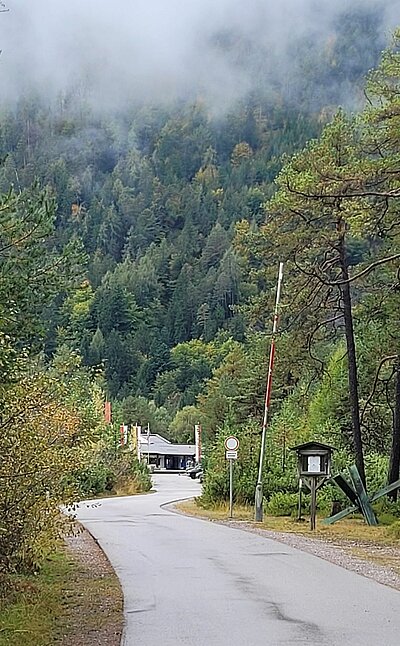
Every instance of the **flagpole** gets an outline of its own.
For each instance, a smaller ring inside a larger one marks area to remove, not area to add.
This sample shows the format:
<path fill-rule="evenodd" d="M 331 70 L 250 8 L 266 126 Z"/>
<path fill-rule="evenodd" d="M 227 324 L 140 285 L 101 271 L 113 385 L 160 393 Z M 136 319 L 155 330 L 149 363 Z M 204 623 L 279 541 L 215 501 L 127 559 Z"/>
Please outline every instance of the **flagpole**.
<path fill-rule="evenodd" d="M 267 381 L 263 420 L 259 464 L 258 477 L 255 495 L 255 522 L 263 522 L 263 472 L 265 451 L 266 433 L 272 386 L 272 377 L 275 355 L 275 339 L 278 327 L 279 313 L 279 307 L 283 274 L 283 263 L 280 262 L 279 267 L 278 280 L 272 334 Z"/>

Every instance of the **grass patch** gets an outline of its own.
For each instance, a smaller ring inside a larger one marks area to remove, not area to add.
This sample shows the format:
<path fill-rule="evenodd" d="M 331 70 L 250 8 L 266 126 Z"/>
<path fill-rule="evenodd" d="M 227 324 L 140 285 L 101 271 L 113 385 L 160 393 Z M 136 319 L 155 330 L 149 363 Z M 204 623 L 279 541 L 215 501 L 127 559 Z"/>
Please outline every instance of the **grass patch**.
<path fill-rule="evenodd" d="M 126 476 L 122 476 L 117 479 L 115 483 L 112 491 L 112 495 L 117 496 L 127 496 L 138 495 L 149 492 L 144 490 L 141 482 L 134 478 Z"/>
<path fill-rule="evenodd" d="M 211 507 L 204 507 L 198 499 L 192 499 L 180 502 L 176 506 L 179 510 L 187 514 L 195 516 L 207 518 L 213 520 L 227 520 L 229 515 L 229 505 L 226 503 L 221 503 L 215 504 Z M 253 519 L 254 515 L 254 511 L 252 507 L 243 505 L 234 505 L 234 519 L 237 520 L 249 521 Z"/>
<path fill-rule="evenodd" d="M 60 546 L 56 554 L 46 561 L 42 570 L 35 576 L 13 576 L 8 579 L 7 593 L 0 602 L 0 646 L 48 646 L 52 645 L 69 646 L 120 646 L 123 617 L 123 599 L 119 582 L 107 559 L 92 537 L 86 532 L 80 532 L 66 538 L 66 545 Z"/>
<path fill-rule="evenodd" d="M 376 527 L 366 525 L 362 518 L 354 516 L 340 521 L 333 525 L 323 525 L 322 521 L 325 516 L 317 517 L 317 528 L 313 533 L 310 529 L 309 518 L 305 517 L 305 522 L 297 522 L 293 517 L 278 517 L 265 514 L 263 523 L 256 525 L 264 529 L 277 532 L 292 533 L 331 541 L 340 540 L 357 541 L 400 546 L 400 536 L 392 530 L 390 526 L 380 525 Z M 184 513 L 195 516 L 220 521 L 229 520 L 229 504 L 221 504 L 215 505 L 211 508 L 205 508 L 194 499 L 177 504 L 177 508 Z M 234 520 L 252 522 L 254 521 L 254 506 L 235 505 L 233 511 Z"/>
<path fill-rule="evenodd" d="M 53 637 L 57 627 L 56 618 L 62 616 L 62 593 L 66 582 L 70 576 L 73 568 L 71 561 L 61 549 L 57 554 L 46 561 L 41 572 L 35 576 L 12 576 L 9 581 L 7 597 L 0 602 L 0 646 L 47 646 L 55 641 Z"/>

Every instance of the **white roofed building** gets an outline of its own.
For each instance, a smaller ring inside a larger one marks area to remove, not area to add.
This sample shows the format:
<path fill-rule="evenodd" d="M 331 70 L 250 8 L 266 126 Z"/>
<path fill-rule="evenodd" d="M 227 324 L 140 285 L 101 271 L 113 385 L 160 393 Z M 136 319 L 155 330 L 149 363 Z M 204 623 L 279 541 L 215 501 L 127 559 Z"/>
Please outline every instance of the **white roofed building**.
<path fill-rule="evenodd" d="M 139 449 L 140 459 L 146 461 L 155 468 L 170 470 L 184 470 L 189 465 L 193 465 L 195 460 L 196 448 L 194 444 L 174 444 L 165 438 L 158 434 L 152 434 L 148 435 L 143 433 L 139 437 Z"/>

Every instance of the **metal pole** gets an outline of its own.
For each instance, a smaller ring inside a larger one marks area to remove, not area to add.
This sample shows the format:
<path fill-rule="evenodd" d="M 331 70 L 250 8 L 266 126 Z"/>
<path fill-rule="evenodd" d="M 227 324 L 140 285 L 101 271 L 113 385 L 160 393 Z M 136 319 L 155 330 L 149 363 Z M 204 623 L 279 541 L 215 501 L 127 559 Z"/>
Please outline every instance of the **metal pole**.
<path fill-rule="evenodd" d="M 302 480 L 300 477 L 299 482 L 299 487 L 298 506 L 298 521 L 301 521 L 302 519 Z"/>
<path fill-rule="evenodd" d="M 264 411 L 260 452 L 258 476 L 255 495 L 255 522 L 262 522 L 263 518 L 263 471 L 265 450 L 266 432 L 271 393 L 272 381 L 272 376 L 275 353 L 275 336 L 278 328 L 279 310 L 279 306 L 283 273 L 283 263 L 280 261 L 279 269 L 273 325 L 268 372 Z"/>
<path fill-rule="evenodd" d="M 233 518 L 233 459 L 229 459 L 230 467 L 230 505 L 229 518 Z"/>

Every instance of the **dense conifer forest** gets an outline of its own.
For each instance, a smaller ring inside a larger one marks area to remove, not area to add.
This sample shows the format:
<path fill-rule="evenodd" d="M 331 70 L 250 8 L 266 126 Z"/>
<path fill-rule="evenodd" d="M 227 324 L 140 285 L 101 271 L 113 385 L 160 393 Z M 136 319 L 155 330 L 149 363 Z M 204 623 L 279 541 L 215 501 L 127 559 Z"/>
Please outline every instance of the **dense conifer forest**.
<path fill-rule="evenodd" d="M 379 8 L 356 9 L 341 14 L 323 40 L 293 42 L 291 77 L 272 87 L 263 81 L 262 53 L 229 34 L 221 34 L 217 47 L 244 51 L 243 61 L 258 70 L 257 87 L 222 110 L 214 110 L 201 95 L 185 100 L 133 103 L 117 110 L 99 109 L 83 86 L 74 87 L 48 100 L 32 89 L 12 104 L 3 103 L 0 115 L 0 232 L 0 344 L 2 427 L 0 453 L 11 456 L 2 477 L 33 471 L 42 475 L 27 486 L 35 496 L 52 491 L 55 510 L 61 498 L 73 501 L 78 488 L 105 488 L 115 440 L 102 419 L 103 400 L 111 399 L 115 425 L 139 423 L 176 441 L 193 441 L 194 424 L 202 423 L 207 471 L 204 497 L 211 501 L 227 495 L 222 439 L 229 431 L 240 435 L 242 451 L 238 462 L 239 498 L 249 502 L 254 496 L 270 334 L 278 262 L 285 262 L 280 331 L 268 442 L 265 497 L 293 494 L 297 482 L 289 446 L 313 438 L 335 444 L 337 469 L 355 461 L 370 486 L 398 478 L 400 454 L 399 272 L 399 94 L 400 72 L 399 33 L 390 45 L 381 30 Z M 20 521 L 20 537 L 12 536 L 16 500 L 0 499 L 8 523 L 0 541 L 10 567 L 37 562 L 44 548 L 38 509 L 30 527 Z M 16 424 L 22 438 L 20 455 L 12 457 L 17 415 L 26 427 Z M 19 545 L 37 535 L 38 543 L 24 551 Z M 39 418 L 32 413 L 33 400 L 45 413 Z M 134 469 L 148 487 L 147 475 Z M 45 422 L 56 415 L 56 424 Z"/>

